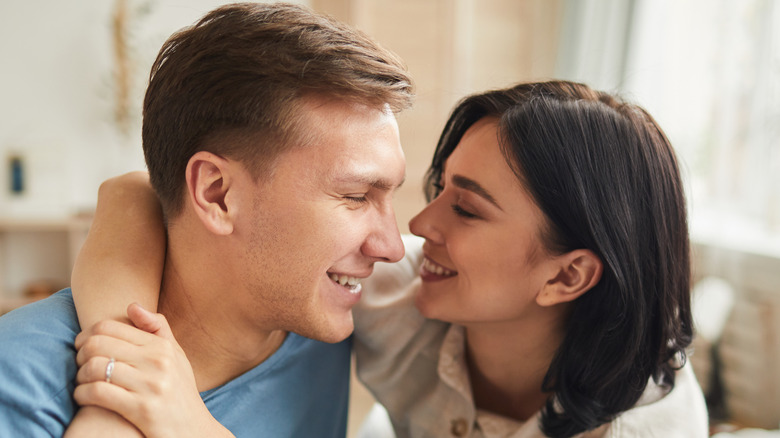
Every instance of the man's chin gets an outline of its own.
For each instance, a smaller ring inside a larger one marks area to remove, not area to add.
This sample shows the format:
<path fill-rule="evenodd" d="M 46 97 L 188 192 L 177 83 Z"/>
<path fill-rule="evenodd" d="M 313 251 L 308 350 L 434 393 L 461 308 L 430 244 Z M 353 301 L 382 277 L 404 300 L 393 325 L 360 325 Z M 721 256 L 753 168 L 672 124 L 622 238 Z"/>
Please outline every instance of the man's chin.
<path fill-rule="evenodd" d="M 337 343 L 342 341 L 346 339 L 353 333 L 354 329 L 354 325 L 350 318 L 349 324 L 343 324 L 337 327 L 333 327 L 330 331 L 322 336 L 319 340 L 323 342 L 330 343 Z"/>
<path fill-rule="evenodd" d="M 349 319 L 345 318 L 340 321 L 335 321 L 325 322 L 319 326 L 312 326 L 308 327 L 304 330 L 292 330 L 296 333 L 302 336 L 319 341 L 327 343 L 338 343 L 348 338 L 352 333 L 354 329 L 353 321 L 350 314 Z"/>

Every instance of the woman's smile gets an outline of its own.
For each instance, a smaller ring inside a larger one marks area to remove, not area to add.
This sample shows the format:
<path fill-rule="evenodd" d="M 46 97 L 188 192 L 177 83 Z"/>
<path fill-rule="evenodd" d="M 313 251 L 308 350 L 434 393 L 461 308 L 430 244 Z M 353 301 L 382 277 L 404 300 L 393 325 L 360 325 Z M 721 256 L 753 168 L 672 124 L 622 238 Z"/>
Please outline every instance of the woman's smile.
<path fill-rule="evenodd" d="M 440 281 L 457 275 L 457 272 L 446 268 L 427 257 L 425 257 L 420 268 L 420 275 L 423 281 Z"/>

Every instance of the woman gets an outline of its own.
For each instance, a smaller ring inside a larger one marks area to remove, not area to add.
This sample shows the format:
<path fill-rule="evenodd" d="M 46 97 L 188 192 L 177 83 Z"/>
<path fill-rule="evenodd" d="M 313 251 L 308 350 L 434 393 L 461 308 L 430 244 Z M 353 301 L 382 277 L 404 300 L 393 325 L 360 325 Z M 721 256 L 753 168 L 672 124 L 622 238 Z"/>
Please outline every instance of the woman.
<path fill-rule="evenodd" d="M 364 287 L 364 300 L 355 310 L 355 347 L 359 376 L 387 410 L 397 436 L 621 437 L 626 436 L 703 437 L 707 435 L 706 411 L 699 387 L 685 361 L 692 335 L 689 247 L 684 196 L 675 155 L 663 132 L 645 110 L 579 84 L 559 81 L 527 84 L 470 96 L 456 106 L 439 141 L 425 186 L 429 205 L 410 222 L 410 230 L 425 242 L 407 239 L 407 256 L 400 264 L 381 267 Z M 96 289 L 77 291 L 77 304 L 99 295 Z M 106 404 L 98 399 L 81 399 L 83 403 Z M 109 238 L 103 238 L 104 247 L 112 246 Z"/>

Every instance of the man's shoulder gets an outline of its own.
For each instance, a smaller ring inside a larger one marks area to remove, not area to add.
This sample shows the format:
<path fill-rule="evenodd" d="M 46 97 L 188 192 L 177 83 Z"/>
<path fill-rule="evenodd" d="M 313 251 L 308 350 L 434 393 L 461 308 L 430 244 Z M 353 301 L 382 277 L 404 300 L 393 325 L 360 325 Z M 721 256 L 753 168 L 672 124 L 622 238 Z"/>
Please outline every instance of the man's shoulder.
<path fill-rule="evenodd" d="M 21 351 L 38 352 L 43 354 L 49 350 L 56 350 L 72 352 L 72 347 L 75 336 L 80 330 L 70 289 L 64 289 L 47 298 L 18 308 L 0 317 L 0 343 L 3 347 L 0 351 L 0 358 L 9 356 L 17 357 Z M 13 350 L 7 347 L 17 348 Z"/>
<path fill-rule="evenodd" d="M 23 430 L 27 436 L 45 436 L 61 434 L 74 414 L 74 407 L 71 397 L 76 370 L 74 339 L 79 330 L 70 290 L 66 289 L 38 302 L 24 306 L 0 317 L 0 378 L 4 382 L 0 387 L 0 436 L 10 436 Z"/>
<path fill-rule="evenodd" d="M 65 288 L 44 299 L 26 305 L 13 310 L 5 314 L 0 317 L 0 324 L 6 325 L 14 321 L 13 324 L 27 323 L 31 321 L 31 317 L 37 318 L 37 315 L 48 317 L 54 317 L 59 320 L 70 320 L 76 316 L 72 295 L 70 288 Z"/>

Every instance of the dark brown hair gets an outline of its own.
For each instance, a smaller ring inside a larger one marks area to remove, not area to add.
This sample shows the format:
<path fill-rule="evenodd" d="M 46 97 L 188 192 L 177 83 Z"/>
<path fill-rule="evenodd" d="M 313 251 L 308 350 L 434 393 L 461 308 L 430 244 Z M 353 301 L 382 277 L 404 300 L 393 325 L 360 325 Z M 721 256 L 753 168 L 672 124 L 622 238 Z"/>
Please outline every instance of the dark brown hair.
<path fill-rule="evenodd" d="M 357 102 L 381 108 L 387 105 L 395 112 L 410 107 L 412 98 L 412 83 L 401 61 L 361 33 L 335 20 L 314 13 L 304 7 L 282 3 L 266 4 L 240 3 L 223 6 L 205 15 L 199 22 L 174 34 L 164 44 L 152 68 L 144 102 L 143 145 L 151 182 L 159 196 L 167 218 L 174 216 L 182 209 L 184 194 L 184 175 L 188 161 L 195 152 L 205 150 L 244 162 L 256 178 L 266 172 L 278 155 L 294 145 L 305 131 L 298 109 L 302 98 L 314 95 Z"/>
<path fill-rule="evenodd" d="M 605 264 L 600 282 L 573 303 L 564 338 L 545 377 L 542 390 L 555 392 L 543 411 L 541 428 L 550 437 L 569 437 L 604 424 L 635 405 L 651 378 L 670 389 L 674 384 L 675 370 L 684 364 L 693 333 L 690 300 L 690 257 L 685 197 L 675 153 L 660 127 L 644 109 L 578 83 L 556 81 L 524 84 L 470 96 L 457 105 L 445 127 L 427 176 L 426 194 L 429 200 L 438 195 L 438 185 L 445 163 L 467 129 L 484 116 L 498 117 L 500 142 L 506 161 L 544 214 L 548 227 L 541 236 L 550 252 L 562 253 L 581 248 L 592 250 Z"/>

